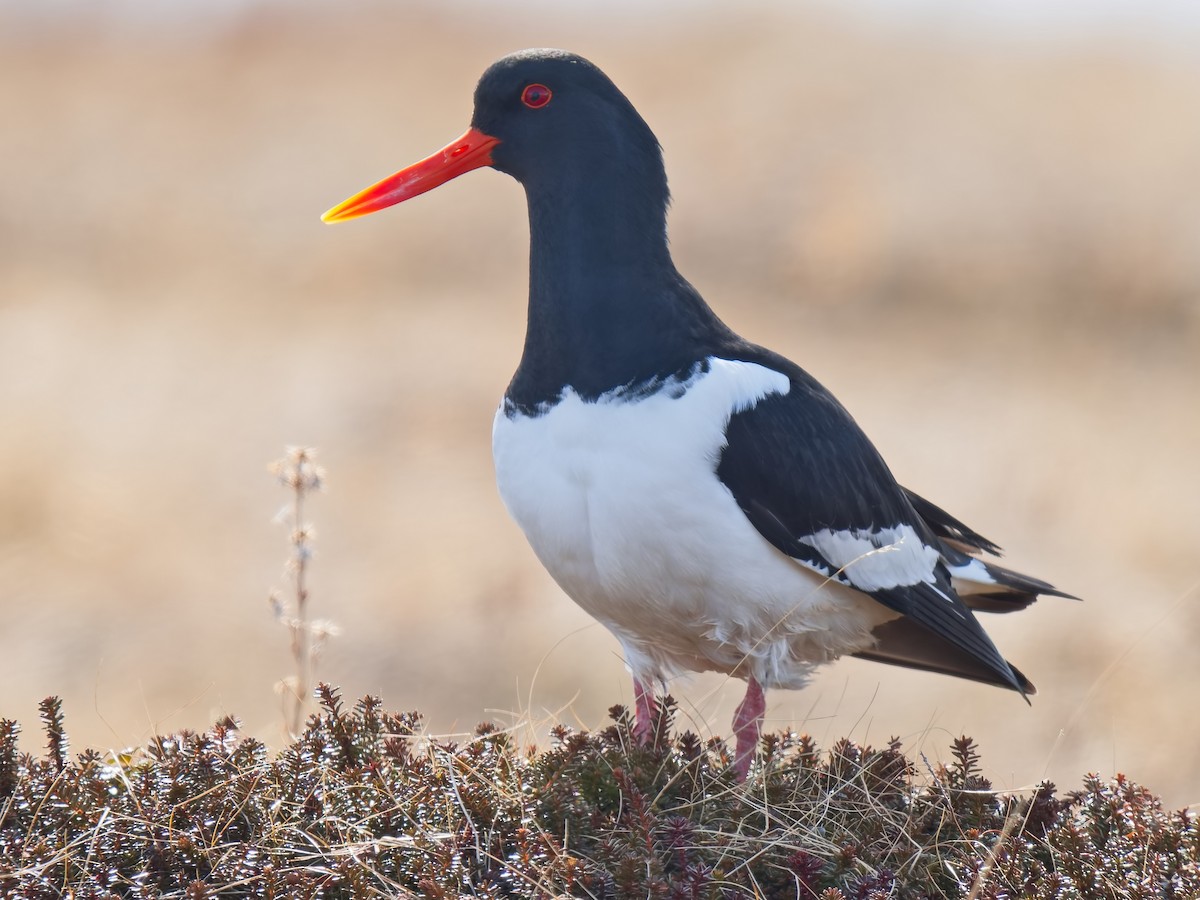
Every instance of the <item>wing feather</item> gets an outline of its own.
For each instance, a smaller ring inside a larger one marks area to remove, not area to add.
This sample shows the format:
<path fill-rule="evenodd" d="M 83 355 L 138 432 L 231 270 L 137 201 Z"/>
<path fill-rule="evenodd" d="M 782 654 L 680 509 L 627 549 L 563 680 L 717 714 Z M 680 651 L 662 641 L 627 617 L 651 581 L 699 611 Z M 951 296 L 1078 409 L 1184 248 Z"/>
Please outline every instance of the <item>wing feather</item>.
<path fill-rule="evenodd" d="M 774 368 L 790 377 L 789 393 L 772 395 L 732 415 L 726 430 L 727 443 L 717 463 L 717 474 L 758 532 L 781 552 L 841 583 L 859 590 L 903 616 L 901 625 L 890 623 L 877 629 L 878 646 L 856 656 L 974 679 L 1031 694 L 1034 686 L 1004 659 L 975 618 L 970 607 L 1001 610 L 1024 607 L 1040 593 L 1061 594 L 1046 583 L 975 559 L 973 552 L 998 553 L 997 546 L 937 506 L 899 485 L 869 439 L 829 392 L 793 363 L 760 348 L 743 348 L 737 358 Z M 963 598 L 954 587 L 960 577 L 977 575 L 983 590 Z"/>

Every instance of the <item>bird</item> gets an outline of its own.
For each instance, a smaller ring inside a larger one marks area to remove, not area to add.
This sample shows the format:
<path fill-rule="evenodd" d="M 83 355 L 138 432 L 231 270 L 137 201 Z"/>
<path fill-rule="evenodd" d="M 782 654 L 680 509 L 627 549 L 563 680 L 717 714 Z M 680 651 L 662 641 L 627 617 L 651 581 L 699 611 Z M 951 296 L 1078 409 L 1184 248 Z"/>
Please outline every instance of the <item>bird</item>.
<path fill-rule="evenodd" d="M 354 195 L 323 214 L 324 222 L 342 222 L 409 200 L 475 168 L 489 167 L 516 178 L 526 193 L 530 234 L 527 328 L 520 362 L 493 418 L 492 448 L 499 494 L 541 563 L 568 596 L 616 637 L 634 681 L 634 734 L 643 743 L 651 738 L 658 693 L 678 674 L 712 671 L 745 680 L 747 690 L 734 716 L 732 770 L 745 781 L 759 747 L 767 690 L 801 688 L 816 668 L 845 655 L 963 678 L 1032 696 L 1034 684 L 1002 656 L 974 613 L 1024 610 L 1040 595 L 1071 597 L 1048 583 L 985 560 L 1000 548 L 934 503 L 900 485 L 862 429 L 832 394 L 799 365 L 734 333 L 676 268 L 667 241 L 668 186 L 660 142 L 630 101 L 597 66 L 571 51 L 534 48 L 508 55 L 489 65 L 476 86 L 471 127 L 445 148 Z"/>

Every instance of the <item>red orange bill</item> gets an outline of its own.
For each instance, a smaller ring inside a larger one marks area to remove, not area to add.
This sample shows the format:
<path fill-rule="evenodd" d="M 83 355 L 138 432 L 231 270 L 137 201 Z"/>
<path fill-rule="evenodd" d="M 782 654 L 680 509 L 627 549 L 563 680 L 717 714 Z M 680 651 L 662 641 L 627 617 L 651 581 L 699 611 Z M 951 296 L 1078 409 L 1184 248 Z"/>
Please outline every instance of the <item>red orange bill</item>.
<path fill-rule="evenodd" d="M 378 211 L 424 193 L 470 170 L 491 164 L 491 151 L 500 141 L 472 127 L 455 141 L 423 160 L 405 168 L 358 193 L 327 211 L 321 217 L 323 222 L 332 223 L 352 219 Z"/>

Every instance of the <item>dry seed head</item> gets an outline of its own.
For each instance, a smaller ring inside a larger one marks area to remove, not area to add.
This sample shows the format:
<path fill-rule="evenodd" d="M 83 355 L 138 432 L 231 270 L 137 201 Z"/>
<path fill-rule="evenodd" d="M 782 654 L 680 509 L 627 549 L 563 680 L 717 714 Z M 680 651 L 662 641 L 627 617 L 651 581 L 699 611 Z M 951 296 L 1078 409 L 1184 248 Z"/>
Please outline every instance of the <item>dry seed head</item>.
<path fill-rule="evenodd" d="M 315 450 L 311 448 L 288 447 L 284 457 L 272 463 L 268 470 L 277 477 L 281 483 L 299 492 L 317 491 L 323 489 L 325 470 L 315 462 Z"/>
<path fill-rule="evenodd" d="M 310 540 L 315 539 L 316 534 L 315 530 L 311 524 L 306 524 L 301 527 L 294 530 L 291 535 L 290 539 L 293 544 L 302 545 Z"/>
<path fill-rule="evenodd" d="M 331 637 L 335 637 L 341 634 L 341 628 L 335 623 L 329 620 L 323 619 L 312 621 L 309 627 L 313 638 L 318 641 L 323 641 Z"/>

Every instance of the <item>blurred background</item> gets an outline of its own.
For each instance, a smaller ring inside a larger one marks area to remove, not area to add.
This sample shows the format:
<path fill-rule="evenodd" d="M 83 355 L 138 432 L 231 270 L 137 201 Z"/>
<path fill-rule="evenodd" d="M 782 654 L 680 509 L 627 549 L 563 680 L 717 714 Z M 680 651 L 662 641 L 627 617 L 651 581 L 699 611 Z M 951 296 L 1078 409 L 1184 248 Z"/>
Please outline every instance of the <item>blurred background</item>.
<path fill-rule="evenodd" d="M 769 696 L 768 725 L 881 744 L 894 734 L 933 760 L 962 732 L 980 740 L 988 773 L 1004 789 L 1124 771 L 1178 805 L 1200 802 L 1200 592 L 1200 7 L 1189 3 L 878 0 L 740 5 L 682 3 L 319 3 L 0 0 L 0 715 L 24 722 L 26 749 L 39 747 L 36 702 L 50 693 L 64 697 L 74 747 L 124 748 L 165 729 L 202 728 L 227 712 L 274 747 L 285 740 L 275 683 L 292 670 L 287 637 L 264 602 L 272 586 L 285 587 L 286 529 L 271 519 L 288 498 L 265 468 L 289 443 L 318 446 L 329 485 L 308 507 L 318 535 L 311 576 L 313 614 L 341 625 L 319 668 L 351 698 L 374 691 L 393 709 L 421 708 L 435 733 L 463 731 L 488 718 L 540 741 L 555 718 L 591 728 L 632 693 L 614 641 L 559 593 L 506 516 L 491 480 L 490 419 L 519 355 L 524 324 L 527 235 L 523 195 L 515 182 L 485 169 L 383 215 L 329 228 L 317 220 L 325 208 L 459 135 L 468 124 L 474 81 L 493 58 L 523 46 L 565 46 L 593 59 L 624 89 L 663 141 L 673 189 L 672 236 L 677 263 L 732 326 L 797 360 L 842 398 L 902 480 L 1007 548 L 1007 562 L 1087 599 L 1043 601 L 1024 614 L 984 622 L 1003 651 L 1039 685 L 1031 708 L 1011 693 L 847 659 L 825 669 L 807 690 Z M 674 685 L 688 726 L 723 735 L 743 685 L 707 675 Z"/>

